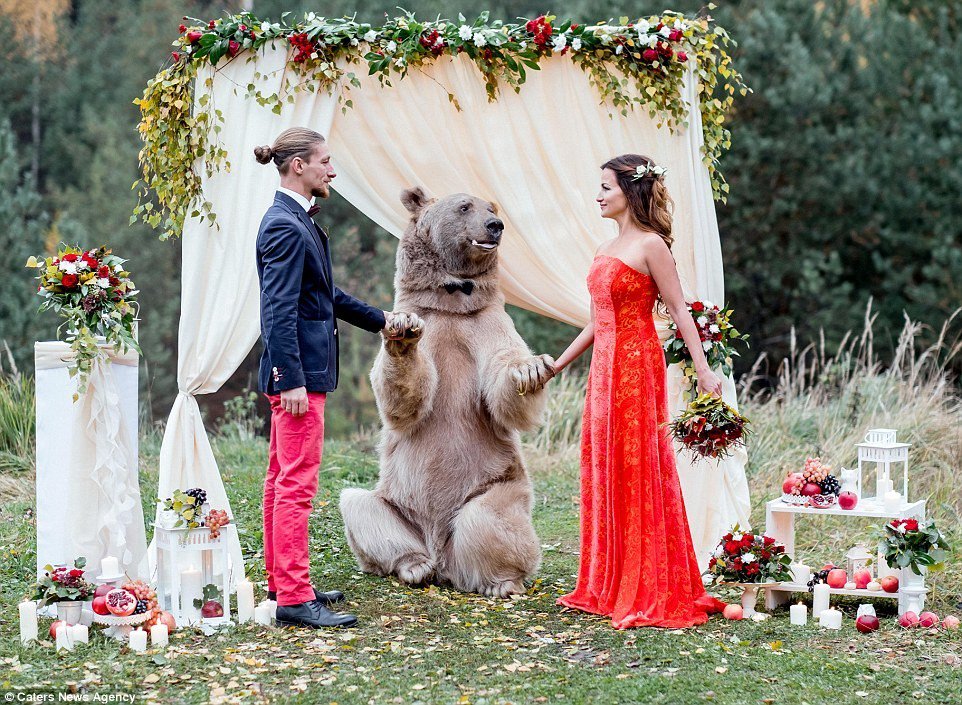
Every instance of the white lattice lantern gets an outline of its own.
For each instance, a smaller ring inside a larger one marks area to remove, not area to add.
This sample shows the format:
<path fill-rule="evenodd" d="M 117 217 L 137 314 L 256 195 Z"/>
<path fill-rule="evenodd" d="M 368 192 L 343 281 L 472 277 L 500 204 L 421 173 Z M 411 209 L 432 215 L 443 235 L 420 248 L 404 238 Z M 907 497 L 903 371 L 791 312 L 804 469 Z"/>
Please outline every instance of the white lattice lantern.
<path fill-rule="evenodd" d="M 194 529 L 170 529 L 157 526 L 155 532 L 157 552 L 156 575 L 156 589 L 158 602 L 164 610 L 171 612 L 179 626 L 204 623 L 214 626 L 230 621 L 230 589 L 231 579 L 228 541 L 234 526 L 228 525 L 220 528 L 220 537 L 211 540 L 209 529 L 203 527 Z M 203 591 L 206 585 L 215 585 L 220 591 L 220 602 L 223 608 L 223 616 L 202 618 L 201 609 L 194 604 L 194 599 L 204 603 Z"/>
<path fill-rule="evenodd" d="M 886 494 L 894 490 L 892 475 L 893 465 L 902 464 L 903 478 L 901 497 L 901 502 L 905 503 L 909 502 L 908 489 L 908 450 L 912 444 L 897 442 L 895 429 L 871 429 L 866 434 L 863 442 L 856 444 L 858 451 L 859 488 L 864 488 L 863 463 L 874 463 L 876 471 L 875 501 L 880 504 L 885 502 Z"/>

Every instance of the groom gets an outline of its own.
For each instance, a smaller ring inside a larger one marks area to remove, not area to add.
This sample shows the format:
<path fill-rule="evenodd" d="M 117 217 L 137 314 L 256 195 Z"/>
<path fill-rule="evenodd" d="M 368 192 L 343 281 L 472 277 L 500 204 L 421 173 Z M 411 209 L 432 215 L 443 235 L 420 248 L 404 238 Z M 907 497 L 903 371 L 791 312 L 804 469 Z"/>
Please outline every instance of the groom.
<path fill-rule="evenodd" d="M 319 133 L 305 128 L 291 128 L 281 133 L 272 145 L 254 149 L 258 163 L 274 163 L 280 174 L 280 188 L 262 221 L 257 236 L 256 255 L 260 289 L 260 309 L 263 350 L 259 372 L 259 384 L 271 403 L 271 422 L 269 462 L 264 488 L 264 549 L 270 599 L 277 599 L 277 625 L 312 627 L 348 627 L 358 622 L 354 615 L 331 612 L 329 606 L 344 599 L 341 591 L 319 592 L 312 587 L 309 574 L 308 523 L 317 486 L 322 450 L 326 393 L 336 388 L 338 373 L 337 318 L 374 333 L 384 329 L 390 315 L 341 291 L 334 285 L 327 234 L 310 219 L 319 207 L 312 205 L 313 197 L 327 198 L 334 173 L 327 143 Z"/>

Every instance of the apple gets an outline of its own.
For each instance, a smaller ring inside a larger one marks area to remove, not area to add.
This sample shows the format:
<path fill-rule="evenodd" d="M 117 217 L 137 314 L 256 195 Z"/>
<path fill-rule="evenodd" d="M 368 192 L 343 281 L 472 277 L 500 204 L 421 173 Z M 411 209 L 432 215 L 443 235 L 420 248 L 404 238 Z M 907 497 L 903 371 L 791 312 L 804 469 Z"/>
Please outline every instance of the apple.
<path fill-rule="evenodd" d="M 940 623 L 939 617 L 934 613 L 930 611 L 924 611 L 919 616 L 919 622 L 921 627 L 928 628 L 936 626 Z"/>
<path fill-rule="evenodd" d="M 960 623 L 959 618 L 953 615 L 948 615 L 943 619 L 942 626 L 947 629 L 951 630 L 955 630 L 959 629 Z"/>
<path fill-rule="evenodd" d="M 881 586 L 884 591 L 890 593 L 896 593 L 899 589 L 899 581 L 898 576 L 890 575 L 882 578 L 880 581 Z"/>
<path fill-rule="evenodd" d="M 872 581 L 872 576 L 871 571 L 865 569 L 855 570 L 853 578 L 857 589 L 865 589 L 868 583 Z"/>
<path fill-rule="evenodd" d="M 914 612 L 908 611 L 898 617 L 898 621 L 899 625 L 905 628 L 913 628 L 919 626 L 920 621 L 919 616 Z"/>
<path fill-rule="evenodd" d="M 51 639 L 55 641 L 56 639 L 56 632 L 58 627 L 63 624 L 66 624 L 66 622 L 60 620 L 56 620 L 51 623 L 49 633 Z"/>
<path fill-rule="evenodd" d="M 114 587 L 109 584 L 103 584 L 97 586 L 94 593 L 94 597 L 105 597 Z"/>
<path fill-rule="evenodd" d="M 737 604 L 727 604 L 723 611 L 724 618 L 730 620 L 743 620 L 743 608 Z"/>
<path fill-rule="evenodd" d="M 858 502 L 858 496 L 854 493 L 846 490 L 845 492 L 841 492 L 838 498 L 838 505 L 844 510 L 851 510 L 855 508 Z"/>
<path fill-rule="evenodd" d="M 837 568 L 830 570 L 826 581 L 829 586 L 836 589 L 843 588 L 847 580 L 847 576 L 846 571 Z"/>
<path fill-rule="evenodd" d="M 799 473 L 790 473 L 783 482 L 782 488 L 783 494 L 792 494 L 793 489 L 803 481 L 803 476 Z"/>
<path fill-rule="evenodd" d="M 92 610 L 95 614 L 102 615 L 109 615 L 110 611 L 107 607 L 105 596 L 96 596 L 92 603 Z"/>
<path fill-rule="evenodd" d="M 801 491 L 802 495 L 807 496 L 812 496 L 820 494 L 822 492 L 821 488 L 818 484 L 809 482 L 803 486 Z"/>
<path fill-rule="evenodd" d="M 879 629 L 880 625 L 879 619 L 874 615 L 864 614 L 856 619 L 856 626 L 857 630 L 862 633 L 868 633 L 873 632 Z"/>
<path fill-rule="evenodd" d="M 225 614 L 222 606 L 217 600 L 208 600 L 203 606 L 201 610 L 201 614 L 203 618 L 212 618 L 221 617 Z"/>
<path fill-rule="evenodd" d="M 836 566 L 832 563 L 828 563 L 823 566 L 821 570 L 824 571 L 830 571 L 836 568 Z"/>

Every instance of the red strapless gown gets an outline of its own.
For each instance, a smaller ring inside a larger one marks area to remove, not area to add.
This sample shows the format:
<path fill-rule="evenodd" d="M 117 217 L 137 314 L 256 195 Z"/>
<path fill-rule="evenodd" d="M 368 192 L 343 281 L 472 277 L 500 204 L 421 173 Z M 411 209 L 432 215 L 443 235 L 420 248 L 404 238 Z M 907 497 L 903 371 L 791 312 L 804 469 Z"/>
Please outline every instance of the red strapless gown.
<path fill-rule="evenodd" d="M 649 626 L 680 628 L 706 623 L 709 614 L 723 610 L 725 604 L 709 596 L 703 586 L 694 553 L 667 422 L 666 370 L 664 356 L 651 314 L 658 291 L 653 279 L 610 256 L 598 255 L 589 271 L 588 286 L 595 308 L 595 337 L 583 418 L 581 470 L 581 547 L 579 575 L 575 591 L 557 600 L 563 606 L 611 617 L 614 628 Z"/>

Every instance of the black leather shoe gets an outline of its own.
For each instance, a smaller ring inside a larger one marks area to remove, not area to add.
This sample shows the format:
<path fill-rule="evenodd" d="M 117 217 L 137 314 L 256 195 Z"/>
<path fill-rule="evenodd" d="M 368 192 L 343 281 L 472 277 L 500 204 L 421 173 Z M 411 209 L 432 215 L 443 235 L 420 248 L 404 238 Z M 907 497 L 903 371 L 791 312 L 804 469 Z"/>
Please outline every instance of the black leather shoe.
<path fill-rule="evenodd" d="M 336 590 L 324 592 L 321 592 L 314 588 L 315 599 L 324 605 L 328 605 L 343 601 L 346 598 L 343 592 Z M 272 591 L 268 591 L 267 596 L 268 600 L 276 601 L 277 599 L 276 592 Z"/>
<path fill-rule="evenodd" d="M 276 625 L 284 627 L 289 626 L 315 628 L 340 627 L 347 627 L 354 626 L 357 622 L 357 617 L 350 614 L 332 612 L 317 600 L 313 600 L 302 604 L 287 606 L 278 606 L 276 616 Z"/>

